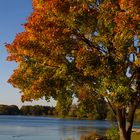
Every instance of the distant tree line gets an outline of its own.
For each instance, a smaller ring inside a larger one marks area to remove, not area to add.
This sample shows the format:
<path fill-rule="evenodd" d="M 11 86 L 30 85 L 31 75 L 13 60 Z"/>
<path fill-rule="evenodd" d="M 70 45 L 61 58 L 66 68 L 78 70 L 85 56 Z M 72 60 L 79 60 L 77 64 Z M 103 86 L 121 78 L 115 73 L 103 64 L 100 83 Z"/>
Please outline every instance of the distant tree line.
<path fill-rule="evenodd" d="M 38 116 L 43 116 L 50 115 L 54 115 L 54 109 L 56 108 L 48 106 L 42 106 L 38 105 L 32 106 L 30 105 L 22 106 L 19 110 L 18 106 L 14 105 L 0 105 L 0 115 L 23 115 Z"/>
<path fill-rule="evenodd" d="M 59 108 L 59 105 L 56 105 L 56 107 L 45 106 L 35 105 L 34 106 L 28 105 L 22 106 L 20 109 L 18 106 L 14 105 L 0 105 L 0 115 L 19 115 L 36 116 L 49 116 L 64 117 L 76 118 L 92 119 L 106 119 L 108 110 L 108 107 L 105 101 L 104 103 L 104 100 L 100 100 L 99 102 L 95 104 L 95 103 L 93 104 L 94 108 L 92 111 L 90 106 L 89 108 L 87 101 L 83 104 L 84 103 L 74 104 L 72 105 L 68 108 L 62 109 L 64 108 Z M 64 111 L 65 109 L 66 111 L 66 112 Z M 109 114 L 111 114 L 110 112 Z M 111 118 L 110 116 L 109 118 Z"/>
<path fill-rule="evenodd" d="M 0 115 L 19 115 L 20 113 L 20 112 L 19 108 L 15 105 L 0 105 Z"/>
<path fill-rule="evenodd" d="M 66 115 L 64 116 L 62 114 L 62 110 L 60 110 L 58 106 L 54 107 L 46 106 L 35 105 L 33 106 L 29 105 L 23 106 L 19 109 L 19 107 L 15 105 L 0 105 L 0 115 L 17 115 L 34 116 L 50 116 L 63 117 L 77 118 L 82 119 L 80 118 L 89 119 L 103 119 L 112 120 L 116 120 L 115 116 L 111 110 L 105 102 L 101 100 L 103 102 L 101 102 L 94 107 L 94 110 L 91 110 L 87 108 L 82 104 L 73 104 L 69 109 Z M 135 117 L 135 120 L 140 120 L 140 109 L 137 109 Z"/>
<path fill-rule="evenodd" d="M 79 103 L 80 104 L 74 104 L 69 107 L 69 109 L 67 108 L 65 109 L 66 111 L 65 113 L 63 109 L 58 107 L 60 106 L 56 105 L 56 107 L 45 106 L 35 105 L 34 106 L 28 105 L 22 106 L 20 109 L 18 106 L 14 105 L 0 105 L 0 115 L 20 115 L 37 116 L 46 116 L 51 115 L 58 117 L 63 117 L 80 118 L 97 119 L 104 119 L 106 118 L 108 109 L 106 103 L 102 101 L 102 102 L 99 103 L 95 105 L 94 109 L 92 111 L 91 109 L 88 105 L 87 103 L 83 104 Z"/>
<path fill-rule="evenodd" d="M 34 105 L 36 106 L 22 106 L 20 109 L 20 113 L 21 115 L 25 115 L 40 116 L 55 115 L 54 113 L 54 109 L 56 109 L 54 107 L 46 106 Z"/>

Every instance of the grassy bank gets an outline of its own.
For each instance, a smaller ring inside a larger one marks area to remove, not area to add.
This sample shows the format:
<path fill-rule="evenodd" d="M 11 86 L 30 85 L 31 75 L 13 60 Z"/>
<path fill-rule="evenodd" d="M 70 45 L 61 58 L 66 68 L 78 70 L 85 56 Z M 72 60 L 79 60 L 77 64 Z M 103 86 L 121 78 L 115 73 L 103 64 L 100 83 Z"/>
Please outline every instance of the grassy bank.
<path fill-rule="evenodd" d="M 132 133 L 132 140 L 140 140 L 140 133 Z"/>
<path fill-rule="evenodd" d="M 80 140 L 94 140 L 98 139 L 103 140 L 119 140 L 119 138 L 116 134 L 116 137 L 115 134 L 111 134 L 110 135 L 108 138 L 108 136 L 101 136 L 96 133 L 96 132 L 92 132 L 86 135 L 82 135 L 80 138 Z M 132 132 L 132 138 L 131 136 L 132 139 L 130 140 L 140 140 L 140 132 Z M 112 135 L 112 137 L 110 137 L 111 135 Z"/>

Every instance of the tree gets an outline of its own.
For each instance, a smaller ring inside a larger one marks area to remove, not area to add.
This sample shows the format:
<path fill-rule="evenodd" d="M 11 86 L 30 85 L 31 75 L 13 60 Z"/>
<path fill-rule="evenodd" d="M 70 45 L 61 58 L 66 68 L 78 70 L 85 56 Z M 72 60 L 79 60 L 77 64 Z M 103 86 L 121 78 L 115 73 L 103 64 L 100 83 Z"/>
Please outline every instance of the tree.
<path fill-rule="evenodd" d="M 89 97 L 95 100 L 98 98 L 105 98 L 112 109 L 117 119 L 120 135 L 120 140 L 130 140 L 133 121 L 135 111 L 140 101 L 140 53 L 139 49 L 140 27 L 140 7 L 139 0 L 72 0 L 33 0 L 33 12 L 25 25 L 24 23 L 25 31 L 19 34 L 18 33 L 12 44 L 5 44 L 10 55 L 6 58 L 10 61 L 15 61 L 18 63 L 18 67 L 13 73 L 8 82 L 12 84 L 15 87 L 20 89 L 22 94 L 22 101 L 30 101 L 45 97 L 47 101 L 52 96 L 55 100 L 62 99 L 63 102 L 62 94 L 64 97 L 69 96 L 72 100 L 75 95 L 79 100 L 84 101 Z"/>
<path fill-rule="evenodd" d="M 20 112 L 19 108 L 15 105 L 9 105 L 11 106 L 7 105 L 0 105 L 0 115 L 19 115 L 20 113 Z"/>
<path fill-rule="evenodd" d="M 102 97 L 94 99 L 94 97 L 87 96 L 89 97 L 87 98 L 85 98 L 85 97 L 78 102 L 77 109 L 77 116 L 80 118 L 87 117 L 85 118 L 94 119 L 105 119 L 107 115 L 108 109 L 107 104 L 104 98 Z"/>
<path fill-rule="evenodd" d="M 78 108 L 77 104 L 72 104 L 70 108 L 69 113 L 68 115 L 73 118 L 76 118 L 77 116 L 77 112 Z"/>
<path fill-rule="evenodd" d="M 108 72 L 106 71 L 108 75 L 102 78 L 102 86 L 101 91 L 105 93 L 108 97 L 107 96 L 108 101 L 112 107 L 117 118 L 120 134 L 120 139 L 124 140 L 125 139 L 130 140 L 134 116 L 135 111 L 139 103 L 139 99 L 140 93 L 139 89 L 140 85 L 139 80 L 139 72 L 140 74 L 139 67 L 139 45 L 138 47 L 140 28 L 139 23 L 140 17 L 139 19 L 140 13 L 137 11 L 140 7 L 137 0 L 130 1 L 122 0 L 119 1 L 105 1 L 101 4 L 100 11 L 100 15 L 98 19 L 99 25 L 98 29 L 101 33 L 100 37 L 104 39 L 101 43 L 107 52 L 107 59 Z"/>
<path fill-rule="evenodd" d="M 54 112 L 54 107 L 45 106 L 41 106 L 37 105 L 33 106 L 28 105 L 26 106 L 22 106 L 20 109 L 20 114 L 23 115 L 30 115 L 35 116 L 50 115 L 54 115 L 53 110 Z"/>
<path fill-rule="evenodd" d="M 9 115 L 19 115 L 20 114 L 20 110 L 19 110 L 18 106 L 14 105 L 10 105 L 9 107 L 8 105 L 8 109 Z"/>
<path fill-rule="evenodd" d="M 68 114 L 70 110 L 70 108 L 72 104 L 72 99 L 71 95 L 73 94 L 66 93 L 68 94 L 64 93 L 68 91 L 64 91 L 62 95 L 62 91 L 60 94 L 57 99 L 57 103 L 55 109 L 55 110 L 58 115 L 59 116 L 63 118 L 66 116 L 68 116 Z"/>

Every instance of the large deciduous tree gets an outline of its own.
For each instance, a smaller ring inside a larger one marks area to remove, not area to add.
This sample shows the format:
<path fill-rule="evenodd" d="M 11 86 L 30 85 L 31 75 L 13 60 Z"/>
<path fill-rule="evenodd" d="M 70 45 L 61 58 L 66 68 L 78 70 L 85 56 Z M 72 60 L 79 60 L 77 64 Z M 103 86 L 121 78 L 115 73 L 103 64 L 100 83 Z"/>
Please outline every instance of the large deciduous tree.
<path fill-rule="evenodd" d="M 49 100 L 50 96 L 59 101 L 59 106 L 62 102 L 64 104 L 72 102 L 73 95 L 79 99 L 79 102 L 84 102 L 87 100 L 105 98 L 115 114 L 117 119 L 121 140 L 130 140 L 135 110 L 140 102 L 140 52 L 139 48 L 140 28 L 140 5 L 139 0 L 60 0 L 33 0 L 33 12 L 24 25 L 25 31 L 18 34 L 12 43 L 6 45 L 9 56 L 6 58 L 11 61 L 15 61 L 18 63 L 18 67 L 13 73 L 8 82 L 12 84 L 15 87 L 20 89 L 22 94 L 22 101 L 28 101 L 35 100 L 44 97 Z"/>

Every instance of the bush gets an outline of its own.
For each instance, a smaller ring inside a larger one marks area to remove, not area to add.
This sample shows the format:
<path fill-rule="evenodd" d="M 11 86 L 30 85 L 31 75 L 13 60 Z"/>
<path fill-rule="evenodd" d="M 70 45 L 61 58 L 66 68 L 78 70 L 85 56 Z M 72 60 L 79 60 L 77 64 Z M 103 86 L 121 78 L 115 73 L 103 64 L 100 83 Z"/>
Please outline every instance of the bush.
<path fill-rule="evenodd" d="M 119 136 L 118 129 L 114 126 L 112 126 L 108 131 L 107 129 L 106 135 L 107 139 L 112 140 L 119 140 Z"/>

